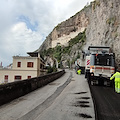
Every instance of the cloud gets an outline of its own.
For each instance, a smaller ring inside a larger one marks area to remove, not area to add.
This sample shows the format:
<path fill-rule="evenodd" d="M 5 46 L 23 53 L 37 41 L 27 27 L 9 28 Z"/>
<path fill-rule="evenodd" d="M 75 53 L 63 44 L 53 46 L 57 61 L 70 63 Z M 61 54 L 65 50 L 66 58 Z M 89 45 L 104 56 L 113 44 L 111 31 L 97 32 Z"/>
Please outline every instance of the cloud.
<path fill-rule="evenodd" d="M 88 1 L 93 1 L 91 0 L 43 0 L 1 0 L 0 3 L 0 63 L 2 60 L 4 67 L 12 62 L 12 56 L 17 55 L 26 55 L 26 52 L 31 52 L 39 48 L 39 47 L 45 39 L 47 35 L 51 32 L 56 25 L 63 21 L 67 19 L 79 11 L 86 5 Z"/>
<path fill-rule="evenodd" d="M 7 59 L 7 57 L 10 59 L 5 60 L 3 59 L 1 60 L 4 60 L 3 65 L 4 65 L 4 61 L 5 63 L 9 63 L 12 62 L 12 56 L 17 55 L 26 55 L 26 52 L 30 52 L 36 50 L 38 48 L 39 48 L 41 42 L 42 44 L 42 36 L 38 33 L 27 28 L 27 26 L 24 22 L 21 22 L 17 23 L 13 26 L 11 27 L 10 31 L 8 31 L 4 37 L 4 41 L 1 42 L 2 47 L 1 45 L 0 50 L 4 52 L 0 52 L 1 53 L 0 56 L 5 56 Z"/>

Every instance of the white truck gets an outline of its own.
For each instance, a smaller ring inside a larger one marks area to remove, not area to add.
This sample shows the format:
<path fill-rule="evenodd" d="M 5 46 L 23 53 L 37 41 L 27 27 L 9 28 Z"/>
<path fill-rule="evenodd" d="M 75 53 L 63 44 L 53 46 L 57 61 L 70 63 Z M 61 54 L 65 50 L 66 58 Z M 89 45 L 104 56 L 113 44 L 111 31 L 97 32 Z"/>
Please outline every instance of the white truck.
<path fill-rule="evenodd" d="M 114 62 L 115 56 L 114 58 L 114 53 L 111 53 L 110 51 L 110 47 L 100 46 L 90 46 L 88 47 L 89 53 L 87 57 L 86 55 L 85 70 L 85 75 L 87 78 L 89 83 L 92 85 L 96 84 L 101 85 L 105 85 L 109 86 L 111 85 L 110 78 L 113 73 L 114 75 L 115 70 L 115 66 Z"/>

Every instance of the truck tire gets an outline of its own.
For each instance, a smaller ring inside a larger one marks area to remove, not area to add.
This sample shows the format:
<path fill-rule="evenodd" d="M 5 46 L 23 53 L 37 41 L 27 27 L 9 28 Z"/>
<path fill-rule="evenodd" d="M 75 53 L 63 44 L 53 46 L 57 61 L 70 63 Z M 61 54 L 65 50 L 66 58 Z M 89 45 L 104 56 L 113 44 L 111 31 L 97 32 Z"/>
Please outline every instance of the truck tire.
<path fill-rule="evenodd" d="M 87 75 L 87 80 L 90 85 L 91 83 L 91 76 L 89 72 Z"/>

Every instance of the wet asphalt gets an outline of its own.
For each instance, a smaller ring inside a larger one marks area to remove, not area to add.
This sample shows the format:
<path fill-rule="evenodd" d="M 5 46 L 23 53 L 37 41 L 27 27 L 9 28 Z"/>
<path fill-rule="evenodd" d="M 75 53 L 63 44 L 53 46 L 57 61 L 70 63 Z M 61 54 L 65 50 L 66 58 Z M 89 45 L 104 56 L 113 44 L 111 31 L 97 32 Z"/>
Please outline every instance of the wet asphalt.
<path fill-rule="evenodd" d="M 116 93 L 115 92 L 113 87 L 101 86 L 90 86 L 91 91 L 93 98 L 95 108 L 96 114 L 96 120 L 120 120 L 120 94 Z"/>

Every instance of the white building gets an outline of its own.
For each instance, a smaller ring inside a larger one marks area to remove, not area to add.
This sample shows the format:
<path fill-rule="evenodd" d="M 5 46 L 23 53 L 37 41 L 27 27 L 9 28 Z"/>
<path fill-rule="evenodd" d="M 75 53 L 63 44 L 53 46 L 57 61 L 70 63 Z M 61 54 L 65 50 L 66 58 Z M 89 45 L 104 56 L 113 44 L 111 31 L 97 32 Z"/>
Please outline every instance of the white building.
<path fill-rule="evenodd" d="M 13 81 L 27 79 L 39 76 L 42 74 L 44 74 L 45 70 L 44 72 L 44 67 L 45 63 L 44 62 L 40 57 L 40 55 L 36 52 L 27 53 L 31 56 L 13 56 L 13 62 L 11 66 L 13 67 L 4 68 L 0 69 L 0 83 L 13 82 Z"/>

